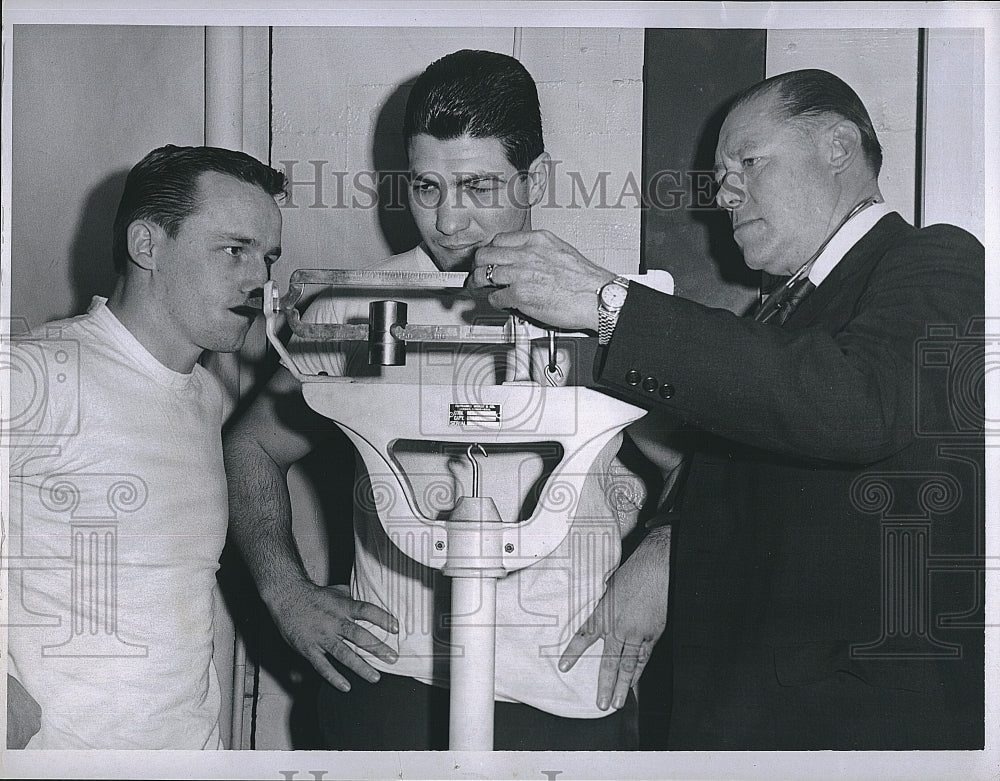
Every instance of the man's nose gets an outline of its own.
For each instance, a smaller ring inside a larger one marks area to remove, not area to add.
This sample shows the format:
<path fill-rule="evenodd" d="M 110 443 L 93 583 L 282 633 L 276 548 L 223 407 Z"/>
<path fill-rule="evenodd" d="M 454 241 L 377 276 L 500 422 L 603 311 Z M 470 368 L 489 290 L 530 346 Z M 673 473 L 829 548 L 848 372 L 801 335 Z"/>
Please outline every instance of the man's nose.
<path fill-rule="evenodd" d="M 731 210 L 739 208 L 744 202 L 746 198 L 745 186 L 742 177 L 736 174 L 731 173 L 727 173 L 720 182 L 718 191 L 716 195 L 716 202 L 719 207 L 724 209 Z"/>
<path fill-rule="evenodd" d="M 444 198 L 438 207 L 436 213 L 436 227 L 439 233 L 446 235 L 453 235 L 467 228 L 470 223 L 470 218 L 467 210 L 469 205 L 459 202 L 460 195 L 456 195 L 449 198 Z"/>
<path fill-rule="evenodd" d="M 241 287 L 244 292 L 252 292 L 262 288 L 268 278 L 268 263 L 263 253 L 253 253 L 251 261 L 243 265 L 245 272 Z"/>

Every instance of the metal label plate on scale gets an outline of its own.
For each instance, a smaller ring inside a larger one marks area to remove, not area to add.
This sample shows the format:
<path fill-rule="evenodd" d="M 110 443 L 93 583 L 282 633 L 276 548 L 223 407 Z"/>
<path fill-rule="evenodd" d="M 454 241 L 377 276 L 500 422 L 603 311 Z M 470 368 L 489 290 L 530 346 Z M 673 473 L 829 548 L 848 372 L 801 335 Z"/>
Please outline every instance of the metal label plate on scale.
<path fill-rule="evenodd" d="M 471 403 L 450 403 L 449 408 L 449 425 L 459 425 L 501 423 L 501 404 Z"/>

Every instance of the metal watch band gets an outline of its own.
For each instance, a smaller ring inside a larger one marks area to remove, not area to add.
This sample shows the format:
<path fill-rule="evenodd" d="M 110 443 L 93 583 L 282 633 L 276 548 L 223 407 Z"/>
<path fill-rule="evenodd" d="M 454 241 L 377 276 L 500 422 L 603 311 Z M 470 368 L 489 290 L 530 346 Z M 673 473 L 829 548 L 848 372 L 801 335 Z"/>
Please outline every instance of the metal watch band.
<path fill-rule="evenodd" d="M 620 307 L 616 309 L 612 310 L 605 307 L 599 291 L 598 312 L 598 345 L 605 346 L 610 343 L 620 312 Z M 616 284 L 628 290 L 629 280 L 618 275 L 610 284 Z"/>

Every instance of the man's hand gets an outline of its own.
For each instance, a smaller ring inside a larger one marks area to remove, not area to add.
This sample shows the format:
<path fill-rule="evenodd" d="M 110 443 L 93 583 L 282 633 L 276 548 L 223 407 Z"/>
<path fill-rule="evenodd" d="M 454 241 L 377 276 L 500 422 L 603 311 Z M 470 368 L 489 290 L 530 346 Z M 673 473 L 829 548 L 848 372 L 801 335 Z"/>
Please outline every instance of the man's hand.
<path fill-rule="evenodd" d="M 387 663 L 394 663 L 397 659 L 396 652 L 356 622 L 365 621 L 393 634 L 399 632 L 396 617 L 376 605 L 351 599 L 349 586 L 343 585 L 322 587 L 310 582 L 297 581 L 283 590 L 281 597 L 268 606 L 285 640 L 308 660 L 322 677 L 335 687 L 343 691 L 350 691 L 350 684 L 328 658 L 332 657 L 360 676 L 373 683 L 379 680 L 379 673 L 362 659 L 348 643 L 361 648 Z"/>
<path fill-rule="evenodd" d="M 489 245 L 477 250 L 474 267 L 467 284 L 473 293 L 487 293 L 491 305 L 500 310 L 516 310 L 529 319 L 557 328 L 597 331 L 598 325 L 598 290 L 615 277 L 613 273 L 590 262 L 573 247 L 547 231 L 499 233 Z M 492 267 L 491 279 L 487 279 L 487 267 Z"/>
<path fill-rule="evenodd" d="M 611 576 L 606 592 L 589 618 L 572 639 L 560 658 L 559 669 L 564 672 L 572 668 L 584 652 L 599 639 L 603 638 L 604 644 L 598 682 L 597 705 L 601 710 L 623 707 L 629 690 L 639 679 L 655 645 L 666 625 L 669 566 L 670 526 L 663 526 L 652 530 L 635 551 Z"/>
<path fill-rule="evenodd" d="M 41 729 L 41 709 L 39 705 L 16 678 L 8 674 L 7 679 L 7 749 L 23 749 L 34 735 Z"/>

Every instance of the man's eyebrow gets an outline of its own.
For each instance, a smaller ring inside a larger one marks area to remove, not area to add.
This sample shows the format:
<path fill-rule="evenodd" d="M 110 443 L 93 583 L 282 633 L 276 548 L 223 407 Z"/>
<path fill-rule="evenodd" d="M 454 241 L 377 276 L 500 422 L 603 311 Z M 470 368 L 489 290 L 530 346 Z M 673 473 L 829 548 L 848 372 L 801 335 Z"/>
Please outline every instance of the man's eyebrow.
<path fill-rule="evenodd" d="M 482 172 L 480 173 L 462 173 L 456 174 L 456 184 L 463 186 L 467 186 L 482 183 L 495 183 L 504 184 L 508 181 L 501 172 Z"/>
<path fill-rule="evenodd" d="M 760 156 L 763 150 L 764 144 L 755 140 L 751 140 L 743 143 L 737 148 L 725 153 L 725 155 L 741 163 L 748 157 Z M 714 165 L 713 170 L 716 174 L 723 173 L 727 170 L 724 163 L 720 161 Z"/>
<path fill-rule="evenodd" d="M 506 183 L 507 180 L 502 173 L 493 171 L 494 172 L 457 172 L 453 174 L 455 184 L 463 186 L 480 182 L 491 182 Z M 421 174 L 411 174 L 412 181 L 417 182 L 427 182 L 439 184 L 447 180 L 436 172 L 428 172 Z"/>
<path fill-rule="evenodd" d="M 222 233 L 216 235 L 217 240 L 229 242 L 236 244 L 243 244 L 249 246 L 256 247 L 260 246 L 259 240 L 253 237 L 242 236 L 237 234 Z"/>

